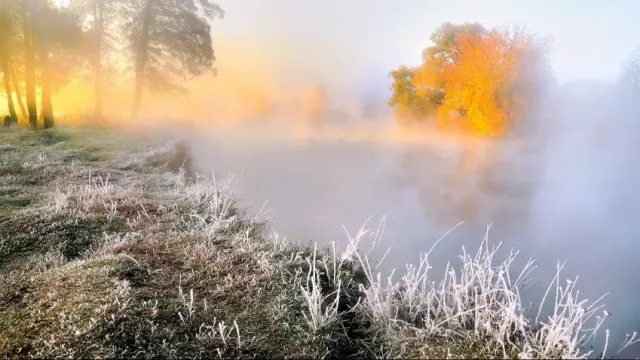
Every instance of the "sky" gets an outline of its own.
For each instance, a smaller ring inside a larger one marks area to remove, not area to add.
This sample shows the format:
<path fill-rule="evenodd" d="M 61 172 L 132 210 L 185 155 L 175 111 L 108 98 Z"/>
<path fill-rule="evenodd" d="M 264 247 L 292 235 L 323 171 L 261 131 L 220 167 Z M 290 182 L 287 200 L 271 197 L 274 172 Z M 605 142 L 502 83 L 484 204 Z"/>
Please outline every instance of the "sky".
<path fill-rule="evenodd" d="M 552 66 L 560 83 L 582 80 L 613 81 L 619 73 L 621 63 L 640 43 L 637 35 L 640 31 L 640 1 L 624 0 L 598 1 L 590 0 L 536 1 L 510 0 L 451 0 L 445 1 L 419 0 L 342 0 L 306 1 L 292 0 L 221 0 L 217 2 L 226 10 L 226 17 L 213 25 L 214 40 L 237 38 L 261 51 L 260 60 L 274 65 L 283 73 L 303 73 L 310 78 L 314 77 L 333 84 L 360 84 L 365 87 L 372 83 L 385 82 L 389 70 L 401 64 L 416 64 L 420 59 L 421 50 L 429 44 L 429 36 L 436 27 L 444 22 L 479 22 L 487 26 L 520 24 L 536 34 L 552 36 L 554 49 L 551 59 Z"/>
<path fill-rule="evenodd" d="M 430 45 L 429 36 L 437 26 L 445 22 L 479 22 L 487 27 L 518 24 L 541 36 L 551 36 L 553 40 L 552 67 L 560 83 L 588 80 L 603 82 L 614 81 L 619 73 L 622 61 L 640 46 L 640 0 L 565 0 L 561 1 L 541 0 L 537 1 L 519 0 L 347 0 L 308 1 L 304 0 L 217 0 L 226 13 L 224 20 L 215 20 L 212 30 L 217 56 L 219 73 L 261 72 L 272 81 L 286 87 L 288 82 L 304 83 L 311 87 L 322 83 L 325 88 L 355 90 L 362 95 L 373 95 L 388 91 L 388 72 L 401 64 L 414 65 L 419 62 L 422 49 Z"/>

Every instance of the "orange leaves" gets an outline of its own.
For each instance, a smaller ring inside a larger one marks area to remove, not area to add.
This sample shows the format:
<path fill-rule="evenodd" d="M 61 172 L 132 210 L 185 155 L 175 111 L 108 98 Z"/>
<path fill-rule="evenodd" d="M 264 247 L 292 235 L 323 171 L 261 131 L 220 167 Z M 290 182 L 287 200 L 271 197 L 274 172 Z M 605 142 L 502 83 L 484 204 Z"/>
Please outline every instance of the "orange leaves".
<path fill-rule="evenodd" d="M 516 102 L 511 97 L 511 85 L 517 74 L 519 61 L 521 57 L 521 48 L 512 42 L 511 39 L 495 31 L 486 34 L 473 36 L 462 34 L 456 37 L 456 44 L 455 63 L 445 65 L 442 70 L 445 92 L 445 102 L 449 107 L 461 109 L 468 119 L 469 131 L 484 136 L 499 136 L 506 132 L 509 119 L 514 113 Z"/>
<path fill-rule="evenodd" d="M 469 132 L 484 136 L 499 136 L 508 131 L 510 123 L 518 117 L 527 100 L 534 99 L 536 76 L 531 70 L 540 64 L 543 59 L 531 36 L 523 31 L 515 30 L 487 30 L 477 24 L 452 25 L 446 24 L 437 30 L 431 38 L 435 44 L 431 47 L 424 50 L 422 64 L 415 68 L 401 67 L 390 74 L 395 78 L 392 87 L 393 93 L 390 103 L 401 114 L 412 112 L 426 115 L 425 109 L 437 119 L 435 125 L 441 128 Z"/>
<path fill-rule="evenodd" d="M 416 90 L 416 95 L 420 97 L 427 97 L 433 91 L 440 87 L 442 82 L 441 70 L 436 62 L 431 59 L 429 59 L 418 68 L 417 68 L 411 81 Z"/>

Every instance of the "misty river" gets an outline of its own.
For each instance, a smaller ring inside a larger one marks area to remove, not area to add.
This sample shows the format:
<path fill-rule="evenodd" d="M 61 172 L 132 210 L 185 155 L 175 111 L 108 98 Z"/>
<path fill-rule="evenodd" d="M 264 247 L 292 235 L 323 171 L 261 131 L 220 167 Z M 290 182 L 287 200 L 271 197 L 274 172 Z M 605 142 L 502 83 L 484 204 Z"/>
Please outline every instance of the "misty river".
<path fill-rule="evenodd" d="M 438 238 L 460 221 L 467 221 L 443 239 L 430 257 L 435 271 L 444 270 L 448 261 L 455 265 L 463 245 L 469 251 L 476 252 L 490 222 L 489 246 L 504 243 L 503 256 L 512 248 L 520 251 L 515 270 L 530 257 L 538 259 L 538 268 L 531 275 L 540 283 L 524 294 L 526 303 L 539 301 L 555 273 L 557 261 L 567 261 L 562 277 L 569 280 L 580 274 L 577 287 L 581 297 L 592 301 L 609 292 L 603 303 L 612 315 L 604 326 L 612 330 L 610 347 L 617 347 L 626 333 L 640 329 L 640 313 L 636 304 L 640 289 L 636 263 L 640 252 L 636 239 L 640 225 L 635 219 L 640 210 L 640 197 L 636 190 L 640 173 L 634 154 L 634 137 L 620 133 L 612 140 L 613 126 L 594 120 L 587 126 L 565 122 L 538 142 L 503 141 L 494 143 L 471 143 L 437 138 L 421 143 L 356 139 L 347 136 L 316 140 L 274 135 L 279 131 L 267 127 L 237 126 L 229 128 L 213 127 L 192 137 L 191 147 L 197 172 L 222 178 L 234 171 L 240 173 L 235 190 L 243 205 L 257 213 L 265 202 L 272 229 L 282 236 L 303 242 L 316 241 L 321 246 L 334 241 L 343 248 L 349 243 L 342 226 L 353 236 L 369 217 L 368 229 L 375 230 L 382 216 L 387 216 L 382 245 L 376 254 L 380 256 L 391 247 L 381 269 L 385 272 L 395 268 L 402 273 L 405 263 L 417 263 L 420 252 L 426 252 Z M 637 347 L 625 355 L 639 355 Z"/>

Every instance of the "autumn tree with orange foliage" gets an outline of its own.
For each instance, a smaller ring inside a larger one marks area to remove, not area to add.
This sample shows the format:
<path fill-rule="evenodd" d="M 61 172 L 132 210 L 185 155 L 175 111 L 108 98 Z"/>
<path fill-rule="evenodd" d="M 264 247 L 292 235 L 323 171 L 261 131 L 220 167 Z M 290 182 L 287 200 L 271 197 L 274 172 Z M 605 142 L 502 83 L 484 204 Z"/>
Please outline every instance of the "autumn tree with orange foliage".
<path fill-rule="evenodd" d="M 534 36 L 518 29 L 488 30 L 478 24 L 455 25 L 447 23 L 437 29 L 431 37 L 434 45 L 423 50 L 422 65 L 412 68 L 403 65 L 389 74 L 394 79 L 391 88 L 393 92 L 389 104 L 395 108 L 397 117 L 403 122 L 430 119 L 434 120 L 434 125 L 442 129 L 462 131 L 484 136 L 502 136 L 509 130 L 512 122 L 521 117 L 527 108 L 537 103 L 542 82 L 548 79 L 543 74 L 550 74 L 545 50 Z"/>

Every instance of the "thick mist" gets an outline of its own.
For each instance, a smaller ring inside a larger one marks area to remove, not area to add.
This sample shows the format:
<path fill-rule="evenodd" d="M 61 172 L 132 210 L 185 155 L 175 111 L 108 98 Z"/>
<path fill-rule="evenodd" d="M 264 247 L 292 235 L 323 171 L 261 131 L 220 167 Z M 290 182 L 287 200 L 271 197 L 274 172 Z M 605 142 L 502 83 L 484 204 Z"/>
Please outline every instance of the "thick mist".
<path fill-rule="evenodd" d="M 382 216 L 386 217 L 384 241 L 377 253 L 378 258 L 391 246 L 381 269 L 403 271 L 405 263 L 415 262 L 441 236 L 460 221 L 466 221 L 442 241 L 432 255 L 434 270 L 444 269 L 448 261 L 455 265 L 462 246 L 475 252 L 484 236 L 487 225 L 491 223 L 490 246 L 504 242 L 504 255 L 512 248 L 520 251 L 520 262 L 537 257 L 539 268 L 533 276 L 542 283 L 525 293 L 527 301 L 538 302 L 555 272 L 557 261 L 566 261 L 563 278 L 571 279 L 578 275 L 580 296 L 593 300 L 608 292 L 604 302 L 611 315 L 606 326 L 612 329 L 612 346 L 618 346 L 624 334 L 640 328 L 640 316 L 636 304 L 640 284 L 635 273 L 639 251 L 635 240 L 640 228 L 633 219 L 640 210 L 640 197 L 636 190 L 640 174 L 635 158 L 637 126 L 628 105 L 616 98 L 614 89 L 600 84 L 582 84 L 578 91 L 570 87 L 560 88 L 540 118 L 538 131 L 516 138 L 490 141 L 443 135 L 427 131 L 399 131 L 388 113 L 359 111 L 357 115 L 337 109 L 317 125 L 302 116 L 285 115 L 233 124 L 200 126 L 189 135 L 194 167 L 201 173 L 224 177 L 235 171 L 237 178 L 237 192 L 242 204 L 255 213 L 266 210 L 274 231 L 291 240 L 316 241 L 322 246 L 334 241 L 344 247 L 348 241 L 343 226 L 353 235 L 370 216 L 368 227 L 374 231 Z M 637 348 L 624 355 L 637 355 Z"/>

